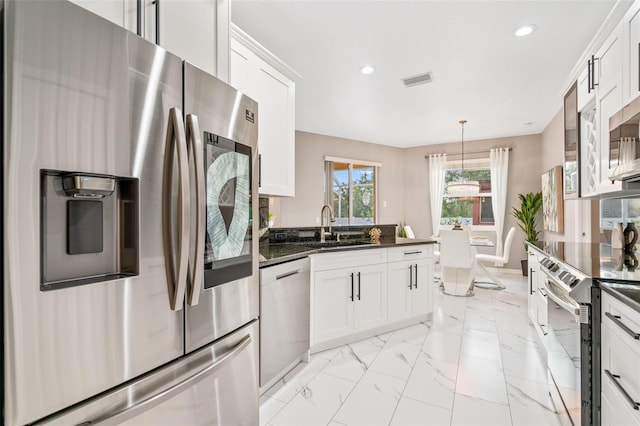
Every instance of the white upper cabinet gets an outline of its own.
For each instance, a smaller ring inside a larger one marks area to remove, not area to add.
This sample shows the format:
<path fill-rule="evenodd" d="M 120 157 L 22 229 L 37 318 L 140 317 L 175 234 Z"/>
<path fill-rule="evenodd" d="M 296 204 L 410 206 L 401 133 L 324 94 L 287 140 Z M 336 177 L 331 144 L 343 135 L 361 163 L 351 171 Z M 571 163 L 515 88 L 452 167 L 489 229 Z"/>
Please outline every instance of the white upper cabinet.
<path fill-rule="evenodd" d="M 640 0 L 631 5 L 621 3 L 615 7 L 608 19 L 593 39 L 588 50 L 583 53 L 581 63 L 574 68 L 574 74 L 578 84 L 577 101 L 577 108 L 580 113 L 580 143 L 581 197 L 593 197 L 622 190 L 622 182 L 613 183 L 609 180 L 610 166 L 614 165 L 609 157 L 610 149 L 609 118 L 621 110 L 626 103 L 640 94 L 640 80 L 638 59 L 640 46 Z"/>
<path fill-rule="evenodd" d="M 640 52 L 640 2 L 635 2 L 625 15 L 623 22 L 624 52 L 623 56 L 624 82 L 623 104 L 625 105 L 640 95 L 640 64 L 639 60 Z"/>
<path fill-rule="evenodd" d="M 230 0 L 142 0 L 140 13 L 141 35 L 151 42 L 157 43 L 170 52 L 179 56 L 194 65 L 226 82 L 229 82 L 229 52 Z M 133 32 L 138 32 L 137 7 L 137 0 L 70 0 L 73 2 Z"/>
<path fill-rule="evenodd" d="M 589 64 L 585 64 L 583 70 L 579 75 L 577 81 L 578 88 L 577 97 L 577 109 L 580 113 L 590 101 L 594 98 L 595 94 L 595 90 L 591 88 L 591 72 Z"/>
<path fill-rule="evenodd" d="M 176 54 L 192 64 L 217 77 L 224 81 L 229 82 L 229 0 L 161 0 L 160 5 L 160 22 L 159 45 Z"/>
<path fill-rule="evenodd" d="M 296 73 L 238 28 L 232 25 L 231 34 L 231 65 L 230 84 L 246 94 L 258 102 L 258 145 L 260 164 L 259 192 L 264 195 L 281 196 L 295 196 L 295 79 L 299 77 Z"/>
<path fill-rule="evenodd" d="M 614 30 L 596 54 L 596 71 L 595 75 L 596 87 L 596 97 L 597 127 L 599 135 L 599 149 L 600 155 L 599 168 L 599 184 L 596 191 L 601 194 L 621 190 L 621 182 L 612 183 L 608 178 L 610 162 L 609 153 L 610 136 L 609 131 L 609 118 L 623 107 L 622 96 L 623 66 L 622 62 L 623 42 L 623 26 L 621 22 Z"/>
<path fill-rule="evenodd" d="M 229 0 L 160 0 L 159 5 L 159 32 L 158 37 L 159 45 L 184 59 L 188 62 L 226 82 L 229 80 Z M 156 41 L 156 29 L 147 31 L 149 40 Z M 155 19 L 156 9 L 154 5 L 147 17 Z M 151 20 L 147 19 L 147 29 Z"/>
<path fill-rule="evenodd" d="M 72 2 L 120 26 L 132 31 L 136 32 L 136 0 L 69 0 Z"/>

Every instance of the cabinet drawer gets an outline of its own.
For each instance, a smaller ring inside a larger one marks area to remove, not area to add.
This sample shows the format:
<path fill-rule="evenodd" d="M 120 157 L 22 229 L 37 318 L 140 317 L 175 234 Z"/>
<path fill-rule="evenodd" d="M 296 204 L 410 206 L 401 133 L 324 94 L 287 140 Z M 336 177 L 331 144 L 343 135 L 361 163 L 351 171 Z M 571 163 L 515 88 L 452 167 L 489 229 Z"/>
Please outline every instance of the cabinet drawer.
<path fill-rule="evenodd" d="M 602 319 L 603 329 L 606 326 L 624 342 L 635 352 L 640 360 L 640 340 L 631 335 L 640 335 L 640 313 L 603 291 L 602 296 Z"/>
<path fill-rule="evenodd" d="M 267 267 L 260 269 L 260 284 L 275 281 L 282 278 L 285 275 L 305 272 L 308 274 L 310 262 L 308 257 L 306 258 Z"/>
<path fill-rule="evenodd" d="M 321 253 L 310 255 L 311 260 L 312 270 L 315 272 L 319 271 L 336 269 L 348 267 L 356 267 L 383 263 L 387 263 L 387 249 L 366 249 L 338 252 L 334 253 Z"/>
<path fill-rule="evenodd" d="M 602 331 L 602 391 L 617 412 L 625 408 L 635 420 L 633 424 L 640 424 L 640 411 L 633 409 L 630 399 L 640 404 L 640 371 L 637 367 L 640 362 L 640 357 L 632 347 L 608 324 L 603 324 Z M 616 376 L 612 378 L 609 374 Z"/>
<path fill-rule="evenodd" d="M 396 247 L 388 249 L 388 262 L 392 262 L 401 261 L 421 259 L 433 256 L 433 245 L 408 245 L 406 246 Z"/>
<path fill-rule="evenodd" d="M 620 426 L 622 425 L 627 426 L 640 425 L 633 414 L 633 410 L 623 404 L 625 403 L 618 397 L 609 393 L 605 394 L 604 391 L 601 396 L 601 413 L 602 420 L 601 422 L 602 426 Z"/>

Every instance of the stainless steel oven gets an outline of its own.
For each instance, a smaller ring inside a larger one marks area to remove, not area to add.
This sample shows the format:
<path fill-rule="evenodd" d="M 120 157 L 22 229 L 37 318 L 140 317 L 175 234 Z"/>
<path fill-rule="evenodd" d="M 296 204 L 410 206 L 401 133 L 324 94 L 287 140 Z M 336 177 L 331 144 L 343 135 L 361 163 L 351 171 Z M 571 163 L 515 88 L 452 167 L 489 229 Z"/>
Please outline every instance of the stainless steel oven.
<path fill-rule="evenodd" d="M 548 309 L 547 360 L 548 364 L 549 390 L 558 410 L 565 409 L 573 425 L 600 425 L 600 360 L 599 339 L 593 336 L 599 336 L 599 289 L 593 286 L 590 278 L 580 271 L 565 263 L 552 258 L 543 258 L 540 263 L 540 268 L 544 275 L 544 284 L 547 296 Z"/>
<path fill-rule="evenodd" d="M 545 282 L 548 305 L 548 333 L 547 337 L 548 347 L 548 367 L 551 378 L 551 383 L 557 390 L 561 401 L 569 414 L 574 425 L 581 425 L 581 361 L 582 357 L 580 311 L 580 305 L 570 297 L 568 292 L 546 277 Z"/>

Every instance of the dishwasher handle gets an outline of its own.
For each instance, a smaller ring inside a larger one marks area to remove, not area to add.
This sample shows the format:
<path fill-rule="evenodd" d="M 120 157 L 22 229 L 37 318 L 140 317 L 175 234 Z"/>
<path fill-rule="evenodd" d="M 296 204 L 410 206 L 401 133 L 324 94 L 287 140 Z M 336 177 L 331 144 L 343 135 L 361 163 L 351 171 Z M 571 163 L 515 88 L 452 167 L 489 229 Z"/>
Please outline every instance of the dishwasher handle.
<path fill-rule="evenodd" d="M 298 270 L 292 271 L 282 274 L 276 276 L 276 281 L 279 280 L 283 279 L 296 274 L 300 273 L 300 272 L 299 268 Z"/>

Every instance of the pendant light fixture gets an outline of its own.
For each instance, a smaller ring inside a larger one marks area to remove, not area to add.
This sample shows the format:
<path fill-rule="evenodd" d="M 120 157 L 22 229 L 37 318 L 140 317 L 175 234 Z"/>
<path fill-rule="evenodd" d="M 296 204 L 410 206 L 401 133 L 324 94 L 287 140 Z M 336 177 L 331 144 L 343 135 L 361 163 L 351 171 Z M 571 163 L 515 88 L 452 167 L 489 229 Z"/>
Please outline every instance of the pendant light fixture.
<path fill-rule="evenodd" d="M 478 181 L 464 180 L 464 124 L 468 121 L 464 120 L 459 121 L 462 127 L 461 149 L 462 157 L 462 171 L 460 180 L 456 182 L 450 182 L 447 186 L 447 196 L 452 197 L 471 197 L 479 195 L 480 186 Z"/>

